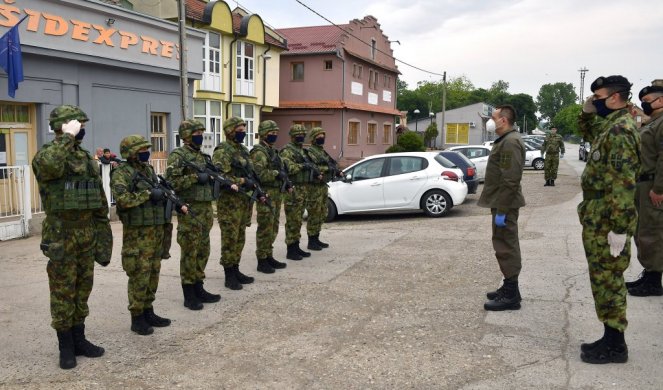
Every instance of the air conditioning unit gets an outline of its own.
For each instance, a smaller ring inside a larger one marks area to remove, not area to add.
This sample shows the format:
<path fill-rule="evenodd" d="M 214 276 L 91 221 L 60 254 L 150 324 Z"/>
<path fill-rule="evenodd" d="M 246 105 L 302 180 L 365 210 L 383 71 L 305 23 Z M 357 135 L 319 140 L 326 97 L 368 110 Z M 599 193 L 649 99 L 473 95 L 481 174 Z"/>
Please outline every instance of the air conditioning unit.
<path fill-rule="evenodd" d="M 469 122 L 469 126 L 470 128 L 474 128 L 476 127 L 476 123 L 474 122 Z"/>

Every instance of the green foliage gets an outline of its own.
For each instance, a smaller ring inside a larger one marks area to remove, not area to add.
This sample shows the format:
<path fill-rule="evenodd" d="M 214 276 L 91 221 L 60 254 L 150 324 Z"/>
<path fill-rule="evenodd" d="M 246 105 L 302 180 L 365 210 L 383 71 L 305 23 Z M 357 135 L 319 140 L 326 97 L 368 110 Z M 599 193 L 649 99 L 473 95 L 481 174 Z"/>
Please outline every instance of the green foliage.
<path fill-rule="evenodd" d="M 529 133 L 537 127 L 538 121 L 536 115 L 537 108 L 531 95 L 521 93 L 521 94 L 510 95 L 506 96 L 503 104 L 511 104 L 516 110 L 518 117 L 516 121 L 521 129 L 526 133 Z"/>
<path fill-rule="evenodd" d="M 573 85 L 569 83 L 558 82 L 553 84 L 544 84 L 540 89 L 537 99 L 537 106 L 542 118 L 550 122 L 562 108 L 577 103 L 577 97 Z"/>
<path fill-rule="evenodd" d="M 386 153 L 405 152 L 414 152 L 425 151 L 424 143 L 422 137 L 415 132 L 410 131 L 406 131 L 398 137 L 397 144 L 390 146 L 386 151 Z"/>
<path fill-rule="evenodd" d="M 565 107 L 560 110 L 555 116 L 552 121 L 551 127 L 557 127 L 559 134 L 564 135 L 581 135 L 580 130 L 578 124 L 578 118 L 582 110 L 582 106 L 579 104 L 573 104 Z"/>
<path fill-rule="evenodd" d="M 433 121 L 426 129 L 424 135 L 424 144 L 430 147 L 432 146 L 432 142 L 439 134 L 439 132 L 437 128 L 437 124 Z"/>
<path fill-rule="evenodd" d="M 405 152 L 405 150 L 402 146 L 395 144 L 386 149 L 385 153 L 394 153 Z"/>

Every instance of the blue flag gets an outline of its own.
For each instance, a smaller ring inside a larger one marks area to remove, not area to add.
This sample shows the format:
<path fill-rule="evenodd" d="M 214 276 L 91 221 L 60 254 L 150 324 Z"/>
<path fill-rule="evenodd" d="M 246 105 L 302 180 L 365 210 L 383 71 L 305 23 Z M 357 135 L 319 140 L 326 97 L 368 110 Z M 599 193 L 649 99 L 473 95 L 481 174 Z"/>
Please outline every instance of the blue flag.
<path fill-rule="evenodd" d="M 13 99 L 15 96 L 15 92 L 18 87 L 18 83 L 24 80 L 21 48 L 18 31 L 18 26 L 25 18 L 25 17 L 15 25 L 0 38 L 0 65 L 8 75 L 8 93 Z"/>

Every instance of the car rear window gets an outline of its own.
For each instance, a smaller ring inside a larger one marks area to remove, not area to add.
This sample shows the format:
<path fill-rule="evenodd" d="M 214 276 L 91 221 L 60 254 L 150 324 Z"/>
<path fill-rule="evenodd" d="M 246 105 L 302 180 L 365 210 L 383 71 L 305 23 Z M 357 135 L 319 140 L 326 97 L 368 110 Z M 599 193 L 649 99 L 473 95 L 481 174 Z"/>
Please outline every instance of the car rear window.
<path fill-rule="evenodd" d="M 461 153 L 456 151 L 448 151 L 448 153 L 454 153 L 458 158 L 463 160 L 468 166 L 475 166 L 475 165 L 468 157 Z"/>
<path fill-rule="evenodd" d="M 456 164 L 455 164 L 443 156 L 438 154 L 434 156 L 435 161 L 437 162 L 442 166 L 446 168 L 457 168 Z"/>

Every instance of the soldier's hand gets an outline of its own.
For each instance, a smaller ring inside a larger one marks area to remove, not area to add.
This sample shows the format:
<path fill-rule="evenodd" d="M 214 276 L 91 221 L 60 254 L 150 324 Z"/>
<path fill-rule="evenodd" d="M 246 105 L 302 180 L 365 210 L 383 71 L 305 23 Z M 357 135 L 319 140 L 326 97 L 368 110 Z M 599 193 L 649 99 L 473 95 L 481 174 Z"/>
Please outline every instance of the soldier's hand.
<path fill-rule="evenodd" d="M 320 175 L 319 174 L 317 178 L 319 181 L 323 181 L 324 176 L 321 174 Z"/>
<path fill-rule="evenodd" d="M 623 250 L 626 242 L 627 236 L 626 234 L 617 234 L 612 231 L 610 231 L 607 236 L 608 241 L 610 248 L 610 252 L 613 257 L 618 257 Z"/>
<path fill-rule="evenodd" d="M 230 185 L 230 189 L 236 192 L 240 191 L 239 190 L 239 186 L 238 185 L 233 183 L 233 184 Z"/>
<path fill-rule="evenodd" d="M 596 108 L 593 103 L 593 96 L 589 96 L 585 101 L 582 107 L 582 111 L 585 113 L 596 113 Z"/>
<path fill-rule="evenodd" d="M 506 215 L 504 214 L 496 214 L 495 217 L 494 222 L 496 227 L 506 227 Z"/>
<path fill-rule="evenodd" d="M 78 120 L 74 119 L 73 119 L 62 125 L 62 131 L 75 137 L 80 131 L 82 125 Z"/>
<path fill-rule="evenodd" d="M 181 213 L 185 215 L 188 214 L 189 209 L 188 209 L 187 205 L 182 205 L 180 208 Z"/>
<path fill-rule="evenodd" d="M 663 202 L 663 195 L 656 194 L 653 190 L 650 190 L 649 195 L 650 199 L 652 203 L 655 207 L 660 207 Z"/>

